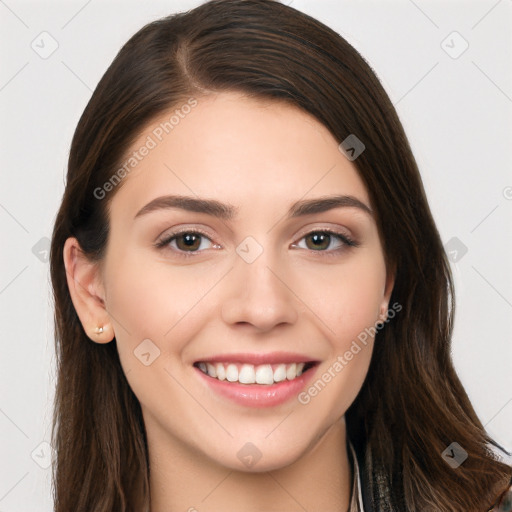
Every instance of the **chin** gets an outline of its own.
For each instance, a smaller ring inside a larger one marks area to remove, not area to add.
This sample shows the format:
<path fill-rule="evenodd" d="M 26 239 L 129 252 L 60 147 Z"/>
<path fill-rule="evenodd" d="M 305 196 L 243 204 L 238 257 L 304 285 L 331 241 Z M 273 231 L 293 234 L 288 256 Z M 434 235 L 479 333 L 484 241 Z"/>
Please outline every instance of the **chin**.
<path fill-rule="evenodd" d="M 282 469 L 293 464 L 302 457 L 307 447 L 298 446 L 296 442 L 287 446 L 280 442 L 278 447 L 273 443 L 262 440 L 261 442 L 241 441 L 234 442 L 232 446 L 226 446 L 223 454 L 208 454 L 211 459 L 217 464 L 234 471 L 246 473 L 260 473 Z M 226 453 L 234 453 L 235 457 L 226 457 Z"/>

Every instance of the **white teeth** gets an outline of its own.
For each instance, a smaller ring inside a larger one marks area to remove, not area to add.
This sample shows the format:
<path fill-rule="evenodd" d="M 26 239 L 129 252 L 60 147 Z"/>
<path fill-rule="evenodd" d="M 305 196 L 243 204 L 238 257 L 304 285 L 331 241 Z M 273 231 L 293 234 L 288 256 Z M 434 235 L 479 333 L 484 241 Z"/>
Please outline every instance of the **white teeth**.
<path fill-rule="evenodd" d="M 224 365 L 221 363 L 217 363 L 215 367 L 216 368 L 217 378 L 222 381 L 226 379 L 226 373 Z"/>
<path fill-rule="evenodd" d="M 273 371 L 271 365 L 262 365 L 257 367 L 256 372 L 256 382 L 259 384 L 263 384 L 270 385 L 274 383 L 274 378 Z"/>
<path fill-rule="evenodd" d="M 217 376 L 215 367 L 212 365 L 213 364 L 207 363 L 207 371 L 208 375 L 212 377 L 216 377 Z"/>
<path fill-rule="evenodd" d="M 240 383 L 247 384 L 252 384 L 256 382 L 255 372 L 254 365 L 244 364 L 241 368 L 239 373 L 238 380 Z"/>
<path fill-rule="evenodd" d="M 293 363 L 287 367 L 286 376 L 288 380 L 292 380 L 297 376 L 296 367 L 297 367 L 296 363 Z"/>
<path fill-rule="evenodd" d="M 280 382 L 286 380 L 286 365 L 284 364 L 280 364 L 276 369 L 274 372 L 274 381 L 276 382 Z"/>
<path fill-rule="evenodd" d="M 239 381 L 238 380 L 238 369 L 236 365 L 234 364 L 230 364 L 227 366 L 226 373 L 226 379 L 231 382 Z"/>
<path fill-rule="evenodd" d="M 249 364 L 236 365 L 238 364 L 215 363 L 215 364 L 200 362 L 197 366 L 204 373 L 221 381 L 226 380 L 230 382 L 239 382 L 243 384 L 255 384 L 270 385 L 287 380 L 292 380 L 302 375 L 306 363 L 295 363 L 274 365 L 274 369 L 270 364 L 256 366 Z"/>

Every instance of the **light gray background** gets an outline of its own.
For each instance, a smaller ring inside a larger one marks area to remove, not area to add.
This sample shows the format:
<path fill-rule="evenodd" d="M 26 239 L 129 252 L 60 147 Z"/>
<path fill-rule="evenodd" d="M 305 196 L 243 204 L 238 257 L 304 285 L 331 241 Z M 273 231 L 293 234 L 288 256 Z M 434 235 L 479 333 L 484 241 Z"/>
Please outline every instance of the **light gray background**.
<path fill-rule="evenodd" d="M 511 213 L 512 209 L 511 136 L 512 115 L 511 30 L 512 0 L 452 1 L 363 1 L 293 0 L 292 5 L 330 25 L 356 47 L 371 64 L 396 106 L 421 170 L 429 200 L 444 243 L 456 236 L 459 249 L 452 266 L 456 282 L 458 303 L 453 350 L 456 367 L 478 414 L 490 433 L 500 442 L 512 448 L 512 344 Z M 0 225 L 2 232 L 0 271 L 1 348 L 0 445 L 0 512 L 52 510 L 49 461 L 50 421 L 54 387 L 53 315 L 44 237 L 49 238 L 63 190 L 65 170 L 72 133 L 93 89 L 123 43 L 145 23 L 170 13 L 195 7 L 201 1 L 104 1 L 28 2 L 0 0 L 1 67 L 0 72 Z M 51 38 L 39 35 L 46 30 L 58 43 L 58 49 L 45 60 L 30 46 L 34 44 L 40 53 L 51 48 Z M 456 31 L 470 44 L 467 50 L 455 59 L 464 42 L 451 32 Z M 468 248 L 462 256 L 460 243 Z"/>

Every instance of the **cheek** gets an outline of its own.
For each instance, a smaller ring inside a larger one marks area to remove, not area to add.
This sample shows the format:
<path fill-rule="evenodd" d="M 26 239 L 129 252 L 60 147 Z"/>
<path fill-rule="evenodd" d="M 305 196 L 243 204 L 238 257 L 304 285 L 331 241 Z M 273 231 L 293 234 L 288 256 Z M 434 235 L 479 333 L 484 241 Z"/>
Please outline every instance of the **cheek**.
<path fill-rule="evenodd" d="M 201 324 L 201 315 L 205 314 L 203 299 L 218 278 L 216 274 L 205 269 L 203 278 L 199 278 L 193 267 L 173 267 L 157 260 L 150 261 L 146 253 L 134 249 L 123 254 L 113 252 L 107 267 L 109 278 L 107 290 L 107 306 L 114 325 L 119 354 L 125 368 L 132 367 L 134 351 L 143 340 L 150 339 L 159 350 L 158 365 L 164 365 L 172 359 L 179 358 L 189 339 L 193 337 Z"/>
<path fill-rule="evenodd" d="M 347 287 L 338 299 L 338 306 L 336 316 L 332 321 L 340 347 L 343 348 L 359 337 L 368 329 L 375 326 L 379 318 L 380 308 L 382 300 L 382 294 L 379 281 L 358 279 L 353 282 L 353 286 Z"/>
<path fill-rule="evenodd" d="M 340 267 L 336 280 L 332 281 L 328 288 L 322 308 L 325 320 L 332 330 L 328 336 L 332 350 L 330 359 L 324 363 L 319 376 L 318 389 L 328 388 L 319 400 L 317 406 L 324 409 L 324 413 L 333 420 L 343 414 L 357 396 L 366 377 L 372 354 L 377 323 L 383 298 L 386 272 L 383 259 L 369 253 L 368 257 L 359 259 L 346 267 Z"/>
<path fill-rule="evenodd" d="M 129 384 L 141 404 L 152 410 L 157 410 L 162 407 L 155 397 L 155 390 L 166 390 L 166 394 L 173 397 L 173 380 L 165 370 L 176 367 L 175 361 L 179 359 L 187 340 L 192 336 L 195 327 L 193 311 L 189 311 L 197 299 L 187 280 L 176 269 L 162 268 L 162 264 L 151 262 L 135 249 L 125 255 L 113 253 L 108 267 L 107 306 L 115 329 L 116 343 L 120 361 Z"/>
<path fill-rule="evenodd" d="M 133 338 L 144 336 L 160 338 L 176 321 L 186 313 L 188 303 L 193 297 L 193 289 L 186 286 L 185 278 L 179 269 L 173 269 L 164 265 L 148 255 L 148 251 L 134 247 L 124 250 L 115 250 L 115 243 L 107 261 L 106 272 L 109 277 L 107 291 L 108 307 L 115 319 L 121 326 L 120 334 L 125 336 L 128 331 Z"/>
<path fill-rule="evenodd" d="M 386 273 L 384 263 L 381 257 L 374 256 L 370 254 L 365 257 L 355 258 L 345 265 L 320 267 L 313 272 L 309 272 L 307 282 L 301 280 L 301 293 L 304 300 L 318 316 L 326 336 L 337 349 L 342 349 L 368 328 L 374 327 L 379 318 L 380 310 L 384 295 L 385 279 Z"/>
<path fill-rule="evenodd" d="M 116 262 L 111 265 L 107 292 L 108 302 L 108 309 L 118 326 L 116 330 L 116 339 L 130 337 L 136 339 L 154 336 L 164 329 L 167 312 L 165 310 L 164 291 L 165 287 L 160 283 L 156 272 L 152 267 L 134 258 L 123 257 L 118 259 L 114 256 L 111 260 Z"/>
<path fill-rule="evenodd" d="M 147 377 L 147 370 L 167 365 L 171 354 L 166 350 L 165 335 L 183 313 L 183 300 L 179 300 L 179 288 L 162 279 L 162 273 L 154 264 L 146 262 L 135 250 L 123 255 L 113 253 L 108 268 L 107 307 L 113 323 L 120 360 L 127 376 L 135 380 L 141 371 Z M 145 362 L 150 362 L 152 366 L 144 367 Z M 149 352 L 151 356 L 141 356 Z M 139 384 L 133 383 L 137 390 Z M 175 350 L 181 350 L 176 345 Z"/>
<path fill-rule="evenodd" d="M 329 354 L 319 368 L 314 381 L 299 397 L 299 402 L 307 407 L 310 413 L 324 419 L 326 424 L 330 424 L 343 415 L 359 393 L 367 374 L 372 354 L 375 334 L 383 296 L 385 280 L 385 268 L 382 262 L 376 259 L 369 261 L 360 258 L 356 264 L 338 268 L 336 272 L 332 272 L 322 281 L 321 276 L 317 275 L 317 282 L 323 282 L 322 293 L 318 287 L 314 295 L 315 311 L 321 319 L 325 336 L 329 343 Z"/>

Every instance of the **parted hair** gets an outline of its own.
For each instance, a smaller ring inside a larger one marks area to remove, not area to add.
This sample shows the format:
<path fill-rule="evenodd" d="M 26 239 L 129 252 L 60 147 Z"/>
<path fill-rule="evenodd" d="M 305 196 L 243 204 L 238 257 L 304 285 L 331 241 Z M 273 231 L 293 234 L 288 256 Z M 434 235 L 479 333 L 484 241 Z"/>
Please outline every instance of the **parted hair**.
<path fill-rule="evenodd" d="M 67 237 L 76 237 L 90 261 L 100 261 L 104 255 L 109 234 L 108 206 L 119 186 L 108 192 L 102 201 L 93 193 L 113 176 L 143 127 L 171 108 L 212 92 L 239 91 L 252 97 L 288 103 L 315 116 L 340 143 L 353 133 L 365 144 L 365 151 L 353 162 L 370 195 L 388 268 L 395 270 L 395 283 L 390 302 L 402 305 L 402 312 L 378 332 L 368 374 L 360 392 L 346 413 L 347 432 L 363 462 L 365 479 L 375 512 L 406 511 L 466 512 L 487 510 L 510 481 L 512 469 L 496 457 L 488 445 L 494 444 L 476 414 L 454 368 L 450 354 L 454 310 L 454 291 L 450 268 L 424 192 L 419 170 L 397 113 L 371 66 L 343 37 L 314 18 L 274 0 L 211 0 L 189 11 L 172 15 L 147 24 L 127 41 L 100 80 L 77 125 L 70 148 L 65 190 L 55 221 L 51 249 L 51 277 L 54 295 L 57 374 L 52 436 L 57 455 L 53 470 L 55 512 L 138 512 L 149 510 L 149 464 L 146 435 L 140 406 L 123 373 L 114 341 L 100 345 L 89 340 L 75 312 L 66 281 L 63 250 Z M 466 461 L 454 470 L 440 454 L 455 440 L 468 454 Z"/>

